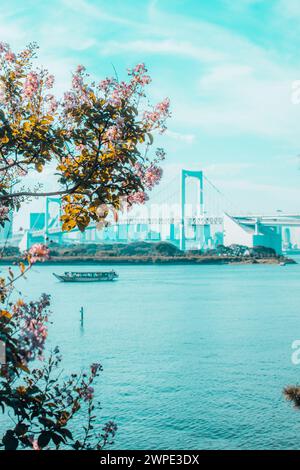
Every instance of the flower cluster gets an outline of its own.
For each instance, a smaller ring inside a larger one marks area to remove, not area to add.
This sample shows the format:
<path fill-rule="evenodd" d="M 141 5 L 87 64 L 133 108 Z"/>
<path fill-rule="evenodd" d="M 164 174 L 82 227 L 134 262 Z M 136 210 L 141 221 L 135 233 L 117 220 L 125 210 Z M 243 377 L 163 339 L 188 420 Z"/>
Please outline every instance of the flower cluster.
<path fill-rule="evenodd" d="M 145 126 L 150 129 L 157 128 L 162 134 L 166 130 L 165 121 L 170 115 L 170 100 L 167 98 L 161 102 L 156 105 L 152 111 L 144 111 L 144 118 Z"/>
<path fill-rule="evenodd" d="M 37 262 L 43 262 L 49 259 L 49 250 L 47 246 L 41 243 L 37 243 L 33 245 L 32 245 L 30 249 L 24 254 L 26 258 L 30 264 L 33 264 Z"/>
<path fill-rule="evenodd" d="M 147 189 L 151 189 L 160 182 L 163 173 L 162 168 L 157 166 L 157 165 L 152 164 L 149 168 L 146 169 L 144 176 L 144 183 Z"/>
<path fill-rule="evenodd" d="M 19 348 L 19 353 L 23 365 L 27 366 L 28 362 L 38 358 L 43 360 L 43 353 L 46 339 L 47 339 L 48 330 L 47 325 L 49 313 L 47 310 L 50 304 L 50 295 L 43 294 L 37 302 L 24 303 L 21 299 L 13 306 L 13 319 L 18 322 L 19 328 L 19 336 L 18 340 Z"/>
<path fill-rule="evenodd" d="M 23 90 L 24 96 L 25 96 L 30 99 L 31 98 L 36 94 L 39 88 L 40 82 L 38 74 L 35 72 L 30 72 L 27 76 L 24 83 Z"/>
<path fill-rule="evenodd" d="M 106 132 L 105 135 L 106 139 L 111 142 L 116 141 L 120 139 L 122 135 L 122 132 L 119 126 L 115 125 L 109 127 Z"/>
<path fill-rule="evenodd" d="M 18 208 L 19 199 L 10 197 L 10 183 L 16 183 L 32 169 L 42 172 L 46 164 L 55 160 L 58 177 L 62 192 L 62 230 L 71 230 L 76 227 L 83 231 L 91 221 L 100 222 L 97 210 L 100 204 L 107 203 L 111 212 L 120 210 L 120 200 L 128 199 L 129 204 L 144 203 L 148 198 L 148 192 L 161 180 L 162 172 L 159 163 L 159 150 L 151 152 L 156 132 L 164 132 L 170 113 L 170 102 L 168 98 L 152 107 L 146 95 L 146 88 L 152 81 L 144 62 L 128 70 L 127 79 L 107 78 L 97 83 L 91 81 L 84 65 L 79 65 L 73 73 L 70 89 L 65 92 L 62 100 L 58 100 L 50 91 L 54 85 L 54 77 L 46 69 L 33 67 L 37 46 L 33 43 L 16 55 L 6 43 L 0 43 L 0 100 L 3 106 L 0 112 L 0 151 L 4 158 L 0 166 L 0 195 L 5 201 L 11 198 L 11 209 Z M 30 249 L 27 256 L 30 264 L 47 259 L 48 255 L 46 248 L 39 244 Z M 34 189 L 30 195 L 39 190 Z"/>
<path fill-rule="evenodd" d="M 59 106 L 59 102 L 56 100 L 55 96 L 51 94 L 47 94 L 45 97 L 45 101 L 48 103 L 49 107 L 48 109 L 51 114 L 54 114 L 57 110 Z"/>
<path fill-rule="evenodd" d="M 45 81 L 45 84 L 48 89 L 54 88 L 53 87 L 55 80 L 54 76 L 52 75 L 48 75 Z"/>
<path fill-rule="evenodd" d="M 133 77 L 132 78 L 132 83 L 135 84 L 140 85 L 143 87 L 151 83 L 151 78 L 147 73 L 148 71 L 144 63 L 138 63 L 133 69 L 129 69 L 128 72 L 129 76 Z"/>
<path fill-rule="evenodd" d="M 127 201 L 129 206 L 131 206 L 135 204 L 143 204 L 147 201 L 149 200 L 149 196 L 143 191 L 138 191 L 128 196 Z"/>
<path fill-rule="evenodd" d="M 8 206 L 0 205 L 0 225 L 2 220 L 3 221 L 7 220 L 7 217 L 9 212 L 9 208 Z"/>
<path fill-rule="evenodd" d="M 78 188 L 86 194 L 63 197 L 63 230 L 70 230 L 76 226 L 83 230 L 91 220 L 95 220 L 98 227 L 106 226 L 99 218 L 97 209 L 101 201 L 110 201 L 110 210 L 119 210 L 119 200 L 126 200 L 129 206 L 146 202 L 149 197 L 147 192 L 160 182 L 162 170 L 157 163 L 165 157 L 162 149 L 157 149 L 155 157 L 151 159 L 149 149 L 154 139 L 152 131 L 163 132 L 166 128 L 166 120 L 170 115 L 170 102 L 167 98 L 153 107 L 149 105 L 144 88 L 152 82 L 145 65 L 141 63 L 128 71 L 129 80 L 121 81 L 115 78 L 106 78 L 97 85 L 88 82 L 88 75 L 82 65 L 78 67 L 72 78 L 72 89 L 64 94 L 62 117 L 65 124 L 69 148 L 76 148 L 76 154 L 70 153 L 66 158 L 62 158 L 58 169 L 61 173 L 62 180 L 78 186 L 78 178 L 84 178 L 88 173 L 89 190 L 86 184 Z"/>

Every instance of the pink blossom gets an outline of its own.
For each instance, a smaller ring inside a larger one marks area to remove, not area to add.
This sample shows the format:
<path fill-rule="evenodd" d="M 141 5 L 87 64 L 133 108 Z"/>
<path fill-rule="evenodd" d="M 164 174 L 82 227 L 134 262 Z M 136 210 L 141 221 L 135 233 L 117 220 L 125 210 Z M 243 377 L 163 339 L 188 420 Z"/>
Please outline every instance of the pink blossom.
<path fill-rule="evenodd" d="M 101 365 L 98 363 L 94 363 L 90 366 L 91 368 L 91 372 L 94 377 L 100 369 L 101 371 Z"/>
<path fill-rule="evenodd" d="M 100 80 L 99 86 L 98 84 L 99 89 L 103 90 L 105 92 L 109 91 L 108 90 L 108 89 L 113 82 L 113 79 L 109 78 L 107 78 L 105 79 L 101 81 Z"/>
<path fill-rule="evenodd" d="M 167 98 L 160 103 L 159 103 L 154 107 L 153 111 L 144 111 L 144 117 L 145 127 L 149 130 L 155 128 L 159 129 L 161 133 L 165 131 L 166 128 L 165 123 L 166 118 L 170 116 L 170 109 L 169 111 L 170 104 L 170 100 Z"/>
<path fill-rule="evenodd" d="M 8 212 L 9 212 L 9 208 L 7 206 L 1 205 L 0 208 L 0 221 L 6 218 L 7 218 Z"/>
<path fill-rule="evenodd" d="M 58 103 L 54 96 L 55 95 L 50 94 L 48 95 L 46 95 L 45 98 L 46 102 L 48 102 L 49 107 L 49 111 L 51 114 L 55 113 L 58 107 Z"/>
<path fill-rule="evenodd" d="M 132 80 L 134 84 L 135 83 L 140 84 L 142 86 L 144 86 L 148 84 L 152 81 L 150 76 L 148 75 L 135 75 Z"/>
<path fill-rule="evenodd" d="M 16 56 L 13 52 L 9 50 L 5 55 L 5 59 L 9 62 L 14 62 L 16 58 Z"/>
<path fill-rule="evenodd" d="M 147 71 L 146 67 L 144 63 L 140 63 L 136 65 L 133 70 L 136 73 L 145 73 Z"/>
<path fill-rule="evenodd" d="M 115 89 L 112 93 L 109 99 L 108 100 L 108 104 L 109 104 L 114 107 L 118 108 L 122 106 L 122 93 L 120 93 L 120 89 Z"/>
<path fill-rule="evenodd" d="M 115 141 L 121 138 L 121 132 L 119 128 L 115 125 L 112 125 L 106 132 L 106 138 L 110 141 Z"/>
<path fill-rule="evenodd" d="M 1 80 L 0 85 L 0 102 L 4 104 L 8 103 L 7 102 L 6 88 L 4 83 Z"/>
<path fill-rule="evenodd" d="M 29 98 L 30 98 L 37 92 L 39 85 L 39 78 L 37 73 L 35 72 L 30 72 L 27 76 L 24 84 L 23 91 L 25 96 Z"/>
<path fill-rule="evenodd" d="M 161 179 L 163 173 L 162 168 L 159 167 L 155 165 L 151 165 L 146 171 L 144 176 L 143 181 L 145 185 L 148 189 L 152 189 L 156 184 L 158 184 Z"/>
<path fill-rule="evenodd" d="M 125 82 L 121 82 L 121 84 L 116 88 L 115 93 L 116 93 L 122 98 L 126 99 L 130 97 L 134 91 L 131 83 L 129 84 L 128 84 Z"/>
<path fill-rule="evenodd" d="M 45 84 L 48 89 L 51 89 L 53 87 L 55 79 L 53 75 L 49 75 L 46 80 Z"/>
<path fill-rule="evenodd" d="M 7 43 L 1 41 L 0 44 L 0 53 L 2 53 L 8 51 L 9 47 Z"/>
<path fill-rule="evenodd" d="M 32 439 L 31 441 L 33 450 L 37 450 L 38 451 L 42 450 L 38 443 L 39 442 L 35 439 Z"/>
<path fill-rule="evenodd" d="M 74 93 L 72 92 L 68 92 L 64 93 L 64 100 L 63 105 L 65 109 L 65 110 L 69 110 L 73 108 L 76 104 L 76 98 Z"/>
<path fill-rule="evenodd" d="M 15 72 L 18 77 L 21 73 L 22 71 L 22 68 L 20 64 L 16 64 L 15 67 Z"/>
<path fill-rule="evenodd" d="M 76 146 L 76 150 L 79 152 L 82 152 L 85 148 L 86 147 L 82 144 L 80 144 Z"/>
<path fill-rule="evenodd" d="M 76 69 L 76 70 L 77 73 L 81 73 L 85 71 L 86 70 L 84 66 L 82 65 L 78 65 Z"/>
<path fill-rule="evenodd" d="M 20 356 L 24 365 L 27 365 L 29 361 L 32 361 L 37 358 L 41 360 L 43 353 L 48 332 L 47 326 L 48 318 L 48 314 L 43 312 L 50 305 L 49 296 L 43 294 L 39 301 L 27 303 L 21 300 L 16 303 L 13 307 L 13 314 L 18 320 L 20 327 L 19 346 Z"/>
<path fill-rule="evenodd" d="M 81 76 L 79 74 L 75 74 L 73 75 L 72 84 L 73 88 L 79 90 L 77 89 L 81 89 L 83 84 L 83 80 Z"/>
<path fill-rule="evenodd" d="M 155 108 L 158 112 L 165 116 L 169 114 L 170 101 L 169 98 L 165 98 L 162 102 L 158 103 Z"/>
<path fill-rule="evenodd" d="M 21 177 L 25 177 L 28 173 L 28 171 L 26 169 L 22 168 L 18 168 L 16 171 L 18 176 Z"/>
<path fill-rule="evenodd" d="M 85 384 L 84 385 L 84 386 L 78 390 L 79 392 L 80 397 L 84 399 L 86 401 L 90 401 L 93 399 L 94 395 L 94 388 Z"/>
<path fill-rule="evenodd" d="M 143 175 L 142 165 L 138 162 L 134 165 L 134 169 L 136 173 L 139 177 L 142 177 Z"/>
<path fill-rule="evenodd" d="M 38 261 L 43 262 L 49 259 L 49 249 L 44 244 L 40 243 L 33 244 L 26 254 L 28 258 L 30 263 L 33 264 L 37 262 Z"/>
<path fill-rule="evenodd" d="M 132 194 L 128 196 L 127 201 L 128 199 L 128 203 L 130 206 L 134 204 L 143 204 L 149 199 L 147 194 L 143 191 L 139 191 L 137 192 Z"/>
<path fill-rule="evenodd" d="M 92 400 L 92 399 L 94 395 L 94 388 L 90 386 L 88 387 L 87 387 L 85 395 L 85 400 L 88 401 Z"/>
<path fill-rule="evenodd" d="M 132 83 L 141 85 L 143 87 L 151 82 L 151 78 L 150 76 L 145 73 L 147 73 L 147 69 L 144 63 L 141 63 L 136 65 L 133 69 L 128 69 L 128 74 L 133 77 L 132 79 Z"/>
<path fill-rule="evenodd" d="M 140 81 L 143 86 L 151 83 L 152 80 L 150 76 L 149 75 L 145 75 L 141 77 Z"/>

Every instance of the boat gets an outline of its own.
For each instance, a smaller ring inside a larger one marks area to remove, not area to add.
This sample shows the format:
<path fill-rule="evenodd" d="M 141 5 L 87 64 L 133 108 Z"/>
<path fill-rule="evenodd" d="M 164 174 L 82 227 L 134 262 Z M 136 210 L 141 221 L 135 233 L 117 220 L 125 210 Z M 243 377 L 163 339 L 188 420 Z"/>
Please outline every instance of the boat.
<path fill-rule="evenodd" d="M 109 271 L 103 272 L 65 272 L 64 274 L 60 274 L 52 273 L 56 278 L 62 282 L 102 282 L 113 281 L 119 277 L 117 273 L 113 270 Z"/>
<path fill-rule="evenodd" d="M 284 262 L 280 262 L 279 265 L 280 266 L 286 266 L 287 263 L 283 261 Z"/>

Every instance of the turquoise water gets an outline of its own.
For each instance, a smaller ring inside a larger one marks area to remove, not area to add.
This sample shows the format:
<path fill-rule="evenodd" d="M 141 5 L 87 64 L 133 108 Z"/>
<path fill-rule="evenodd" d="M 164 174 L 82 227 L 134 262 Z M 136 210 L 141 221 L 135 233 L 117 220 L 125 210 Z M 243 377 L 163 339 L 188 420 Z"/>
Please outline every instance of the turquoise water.
<path fill-rule="evenodd" d="M 65 371 L 76 371 L 92 362 L 100 361 L 104 368 L 97 389 L 103 408 L 101 423 L 107 418 L 114 419 L 119 427 L 115 442 L 116 449 L 289 449 L 300 447 L 300 413 L 292 409 L 283 398 L 281 392 L 285 385 L 300 381 L 300 367 L 291 363 L 291 343 L 300 337 L 300 265 L 282 267 L 276 266 L 226 266 L 117 266 L 120 278 L 116 283 L 84 284 L 63 284 L 55 280 L 51 273 L 74 269 L 89 270 L 89 267 L 35 266 L 27 281 L 21 280 L 18 285 L 31 298 L 45 291 L 52 294 L 53 324 L 50 329 L 50 344 L 61 346 Z M 85 307 L 84 329 L 79 326 L 79 306 Z"/>

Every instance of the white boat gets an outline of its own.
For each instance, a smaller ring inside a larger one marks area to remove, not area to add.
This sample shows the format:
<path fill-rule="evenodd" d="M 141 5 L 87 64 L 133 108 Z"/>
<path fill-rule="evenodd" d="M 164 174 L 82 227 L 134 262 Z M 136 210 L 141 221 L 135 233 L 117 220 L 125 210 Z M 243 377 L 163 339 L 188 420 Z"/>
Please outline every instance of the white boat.
<path fill-rule="evenodd" d="M 54 276 L 62 282 L 102 282 L 113 281 L 119 277 L 115 271 L 111 270 L 112 271 L 100 272 L 66 272 L 63 274 L 59 274 L 53 273 Z"/>

